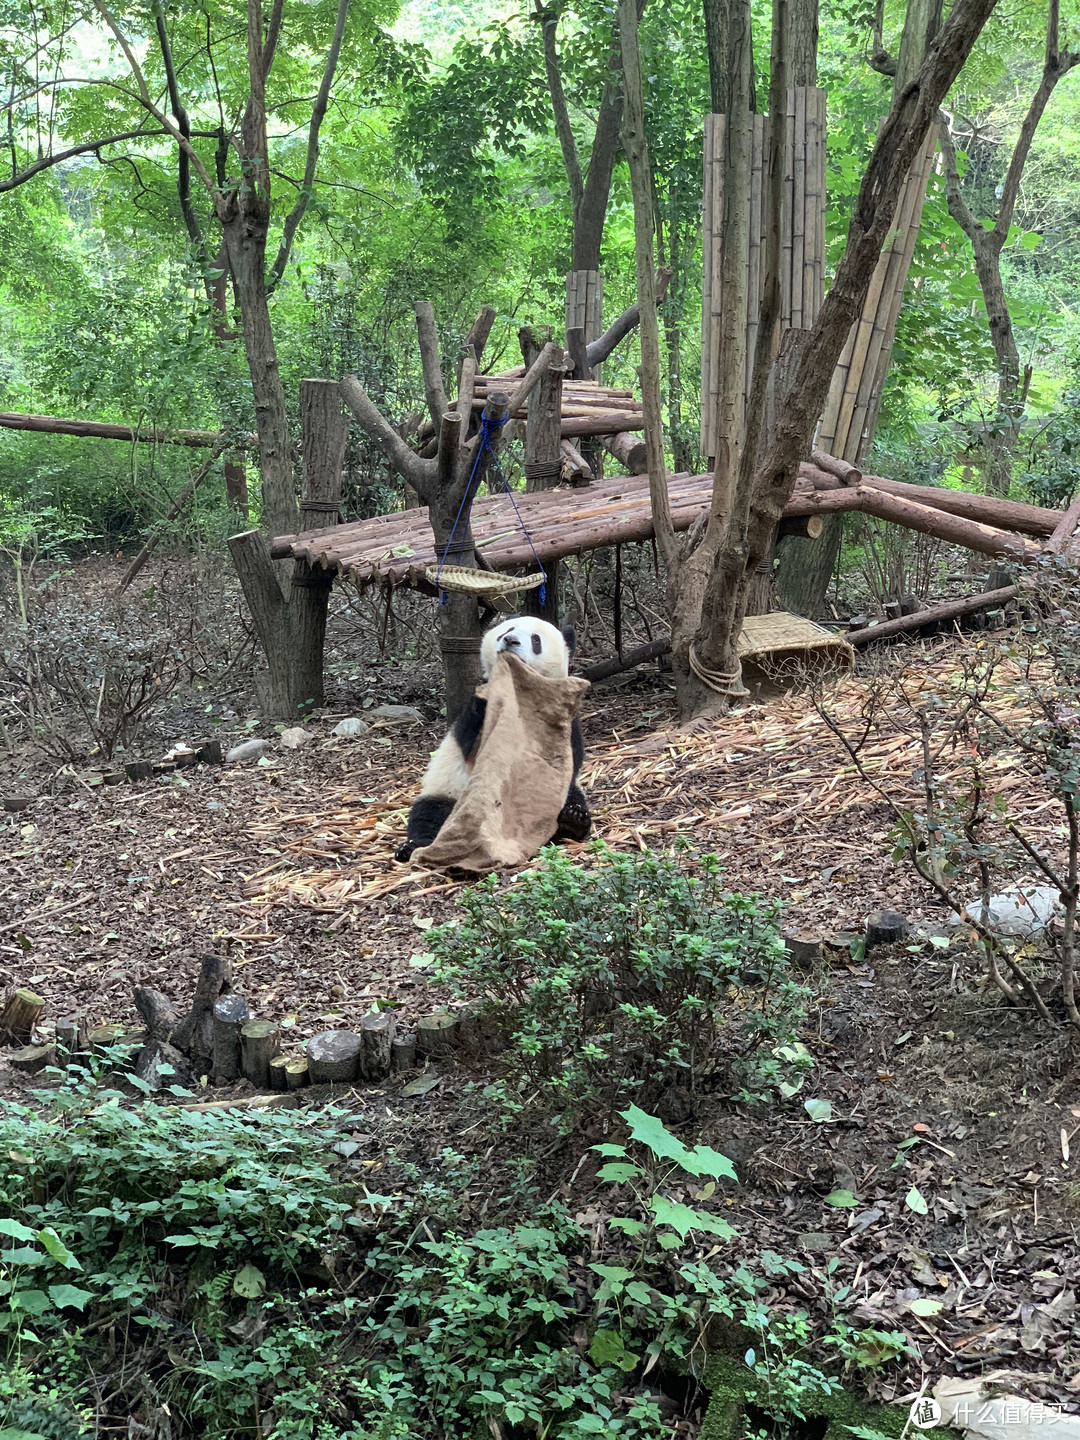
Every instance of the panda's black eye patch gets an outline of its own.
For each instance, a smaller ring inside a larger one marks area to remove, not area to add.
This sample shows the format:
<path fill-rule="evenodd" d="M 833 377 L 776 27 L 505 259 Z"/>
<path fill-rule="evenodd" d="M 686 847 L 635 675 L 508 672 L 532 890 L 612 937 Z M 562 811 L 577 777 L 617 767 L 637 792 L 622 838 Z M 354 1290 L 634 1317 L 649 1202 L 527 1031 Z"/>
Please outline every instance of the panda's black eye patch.
<path fill-rule="evenodd" d="M 537 655 L 541 654 L 542 648 L 542 640 L 539 634 L 533 632 L 531 639 L 532 652 Z"/>

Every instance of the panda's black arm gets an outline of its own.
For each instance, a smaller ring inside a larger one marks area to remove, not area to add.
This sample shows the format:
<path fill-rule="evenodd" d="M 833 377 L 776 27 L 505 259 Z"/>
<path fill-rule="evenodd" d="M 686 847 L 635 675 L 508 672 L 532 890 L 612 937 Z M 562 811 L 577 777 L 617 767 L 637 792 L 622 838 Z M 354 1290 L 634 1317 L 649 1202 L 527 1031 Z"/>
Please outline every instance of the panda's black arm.
<path fill-rule="evenodd" d="M 486 713 L 486 700 L 478 697 L 474 694 L 469 703 L 459 714 L 451 726 L 451 733 L 458 744 L 466 761 L 471 757 L 479 739 Z"/>
<path fill-rule="evenodd" d="M 579 721 L 575 717 L 571 726 L 571 746 L 573 766 L 573 775 L 566 799 L 557 821 L 556 840 L 567 840 L 582 842 L 587 839 L 591 831 L 591 817 L 586 796 L 578 784 L 577 779 L 585 759 L 584 742 Z"/>
<path fill-rule="evenodd" d="M 457 802 L 448 797 L 420 796 L 411 806 L 408 817 L 406 841 L 396 852 L 395 859 L 400 862 L 407 862 L 411 857 L 413 850 L 433 843 Z"/>

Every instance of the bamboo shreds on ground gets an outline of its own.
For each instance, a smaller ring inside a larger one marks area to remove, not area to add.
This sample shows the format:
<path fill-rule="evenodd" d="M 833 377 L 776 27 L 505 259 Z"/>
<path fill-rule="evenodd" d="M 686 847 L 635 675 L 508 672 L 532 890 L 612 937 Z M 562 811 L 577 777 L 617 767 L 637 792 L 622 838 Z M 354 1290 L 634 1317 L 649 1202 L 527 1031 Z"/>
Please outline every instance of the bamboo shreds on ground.
<path fill-rule="evenodd" d="M 887 859 L 891 813 L 868 779 L 859 773 L 804 692 L 740 708 L 727 717 L 637 736 L 612 733 L 606 743 L 595 734 L 604 712 L 597 711 L 587 726 L 590 755 L 582 779 L 593 806 L 597 835 L 615 848 L 665 847 L 681 834 L 691 838 L 696 848 L 723 852 L 732 888 L 767 888 L 778 841 L 782 843 L 785 871 L 808 870 L 873 854 Z M 311 813 L 266 814 L 249 831 L 281 848 L 276 860 L 246 879 L 244 908 L 264 922 L 276 905 L 345 914 L 408 886 L 414 895 L 455 888 L 445 877 L 396 865 L 391 857 L 404 834 L 407 807 L 420 774 L 401 775 L 403 788 L 379 799 L 343 793 Z M 887 700 L 860 754 L 868 778 L 881 780 L 899 805 L 922 805 L 921 741 L 910 710 L 896 697 Z M 1047 796 L 1038 775 L 1025 773 L 1012 755 L 998 754 L 983 766 L 993 792 L 1008 795 L 1010 817 L 1020 823 L 1046 806 Z M 956 645 L 940 641 L 902 674 L 907 696 L 942 692 L 956 683 Z M 850 735 L 858 732 L 870 681 L 849 674 L 830 693 L 829 708 Z M 1002 668 L 993 705 L 1001 719 L 1018 715 L 1018 701 L 1006 686 L 1011 676 Z M 939 761 L 939 779 L 964 776 L 967 753 L 959 741 Z M 573 847 L 587 861 L 587 847 Z"/>

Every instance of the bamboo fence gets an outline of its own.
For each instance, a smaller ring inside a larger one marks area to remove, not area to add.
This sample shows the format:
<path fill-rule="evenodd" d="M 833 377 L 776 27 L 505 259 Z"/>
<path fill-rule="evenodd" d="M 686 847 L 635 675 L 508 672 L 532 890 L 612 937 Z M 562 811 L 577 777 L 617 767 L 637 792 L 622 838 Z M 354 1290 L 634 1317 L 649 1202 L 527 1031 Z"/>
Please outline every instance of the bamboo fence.
<path fill-rule="evenodd" d="M 781 226 L 781 329 L 809 327 L 816 315 L 822 299 L 825 243 L 825 91 L 815 87 L 797 87 L 788 90 L 785 119 L 787 158 Z M 720 330 L 725 301 L 721 282 L 725 116 L 705 116 L 703 213 L 702 397 L 700 441 L 701 454 L 714 455 L 719 379 Z M 756 345 L 764 283 L 766 184 L 769 142 L 769 119 L 753 116 L 750 160 L 751 192 L 748 212 L 747 353 L 751 363 Z M 753 365 L 747 364 L 744 403 L 749 394 Z"/>
<path fill-rule="evenodd" d="M 932 128 L 906 179 L 898 204 L 892 234 L 877 264 L 860 320 L 855 325 L 837 364 L 817 435 L 817 447 L 833 455 L 858 465 L 872 438 L 892 350 L 901 303 L 917 237 L 936 146 L 936 131 Z"/>
<path fill-rule="evenodd" d="M 594 270 L 569 271 L 566 278 L 565 321 L 567 333 L 572 329 L 580 329 L 584 331 L 586 345 L 598 338 L 603 331 L 603 277 L 601 272 Z M 597 366 L 592 370 L 592 378 L 599 381 L 601 367 Z"/>

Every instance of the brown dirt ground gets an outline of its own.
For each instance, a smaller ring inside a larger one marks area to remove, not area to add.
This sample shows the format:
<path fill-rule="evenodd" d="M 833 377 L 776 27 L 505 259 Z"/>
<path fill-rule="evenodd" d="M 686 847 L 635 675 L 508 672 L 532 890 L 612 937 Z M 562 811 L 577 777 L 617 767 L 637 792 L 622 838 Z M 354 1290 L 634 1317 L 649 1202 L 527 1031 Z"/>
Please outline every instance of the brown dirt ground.
<path fill-rule="evenodd" d="M 889 857 L 887 806 L 846 764 L 803 695 L 762 702 L 710 726 L 676 730 L 667 681 L 640 674 L 589 695 L 583 716 L 590 756 L 586 777 L 599 835 L 617 847 L 666 844 L 678 833 L 723 856 L 731 886 L 783 899 L 786 925 L 818 926 L 838 938 L 813 981 L 816 995 L 805 1037 L 817 1063 L 806 1093 L 832 1101 L 833 1120 L 814 1124 L 800 1105 L 757 1109 L 706 1097 L 686 1130 L 734 1159 L 742 1183 L 723 1198 L 744 1254 L 798 1252 L 814 1273 L 788 1291 L 824 1320 L 829 1287 L 850 1287 L 842 1303 L 862 1323 L 907 1330 L 922 1356 L 873 1382 L 877 1395 L 894 1399 L 925 1376 L 990 1371 L 1070 1410 L 1080 1410 L 1080 1343 L 1073 1308 L 1080 1275 L 1080 1067 L 1076 1043 L 1007 1010 L 981 982 L 978 960 L 962 935 L 945 951 L 914 942 L 853 962 L 838 932 L 861 930 L 868 911 L 887 905 L 934 924 L 946 917 Z M 0 984 L 30 985 L 46 998 L 49 1017 L 79 1012 L 93 1024 L 134 1018 L 131 985 L 153 983 L 184 1007 L 203 952 L 228 951 L 239 988 L 260 1014 L 280 1019 L 297 1043 L 320 1029 L 352 1026 L 376 998 L 395 1002 L 406 1019 L 434 1009 L 441 997 L 408 959 L 423 946 L 423 930 L 452 913 L 458 887 L 439 876 L 409 873 L 391 861 L 409 799 L 440 727 L 375 725 L 357 741 L 329 738 L 336 714 L 314 720 L 315 741 L 300 751 L 273 750 L 271 765 L 203 767 L 138 787 L 89 785 L 84 775 L 17 814 L 0 816 Z M 424 1097 L 402 1098 L 400 1083 L 355 1097 L 368 1175 L 382 1168 L 387 1152 L 430 1160 L 448 1143 L 467 1153 L 481 1141 L 459 1069 L 447 1064 L 441 1085 Z M 580 1207 L 597 1257 L 618 1245 L 585 1164 L 555 1145 L 539 1161 L 538 1180 Z M 912 741 L 900 718 L 876 731 L 868 763 L 901 790 L 915 786 Z M 1021 814 L 1041 804 L 1036 779 L 1004 770 L 999 779 Z M 949 641 L 916 650 L 912 670 L 929 677 L 954 663 Z M 858 1207 L 838 1210 L 823 1198 L 836 1188 L 857 1190 Z M 490 1183 L 463 1201 L 462 1223 L 482 1212 Z M 921 1296 L 942 1302 L 929 1318 L 909 1310 Z M 904 1204 L 912 1184 L 926 1200 L 925 1216 Z M 18 1083 L 0 1059 L 0 1088 Z"/>

